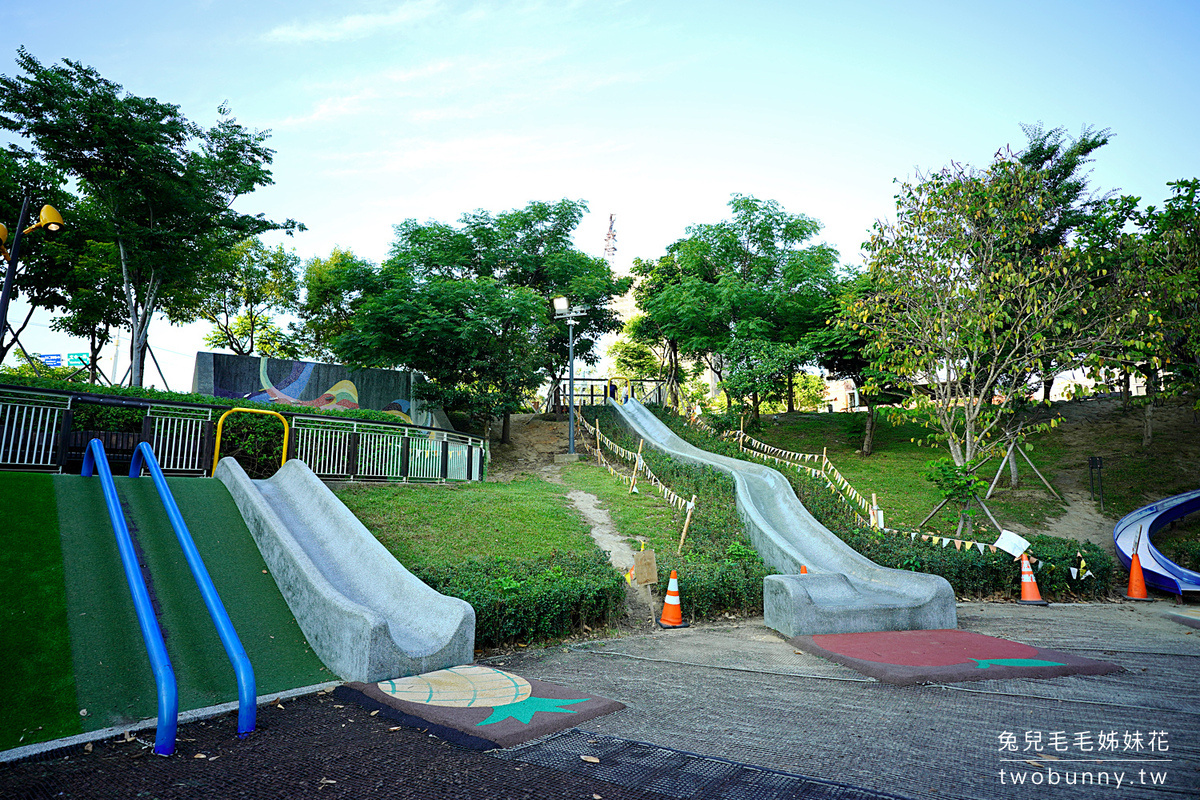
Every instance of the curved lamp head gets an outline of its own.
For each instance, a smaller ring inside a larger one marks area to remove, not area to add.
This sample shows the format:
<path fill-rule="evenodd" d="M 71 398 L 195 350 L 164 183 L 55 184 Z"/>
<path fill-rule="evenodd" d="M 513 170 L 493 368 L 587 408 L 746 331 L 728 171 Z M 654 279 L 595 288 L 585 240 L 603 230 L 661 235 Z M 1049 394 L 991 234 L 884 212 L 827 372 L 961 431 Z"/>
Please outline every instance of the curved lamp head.
<path fill-rule="evenodd" d="M 7 245 L 8 237 L 8 230 L 6 226 L 0 223 L 0 246 L 4 246 Z"/>
<path fill-rule="evenodd" d="M 53 206 L 47 204 L 42 207 L 39 217 L 39 221 L 35 224 L 24 230 L 23 233 L 28 233 L 38 228 L 44 228 L 52 233 L 60 230 L 66 226 L 61 215 Z"/>

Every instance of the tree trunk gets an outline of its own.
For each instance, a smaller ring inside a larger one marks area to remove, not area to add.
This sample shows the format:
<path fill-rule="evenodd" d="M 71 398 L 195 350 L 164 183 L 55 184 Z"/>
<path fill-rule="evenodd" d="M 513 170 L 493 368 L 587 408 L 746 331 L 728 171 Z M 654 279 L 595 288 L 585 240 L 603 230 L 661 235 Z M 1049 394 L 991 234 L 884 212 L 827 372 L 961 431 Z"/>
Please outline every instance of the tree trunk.
<path fill-rule="evenodd" d="M 759 410 L 760 402 L 759 396 L 757 391 L 751 392 L 752 412 L 752 418 L 755 423 L 759 422 L 760 418 Z"/>
<path fill-rule="evenodd" d="M 1054 377 L 1050 377 L 1049 379 L 1043 381 L 1043 401 L 1049 404 L 1054 381 Z"/>
<path fill-rule="evenodd" d="M 502 445 L 511 443 L 511 415 L 509 412 L 505 412 L 503 416 L 501 440 Z"/>
<path fill-rule="evenodd" d="M 1126 370 L 1123 373 L 1122 388 L 1121 392 L 1122 400 L 1122 413 L 1128 413 L 1131 401 L 1131 377 L 1130 372 Z"/>
<path fill-rule="evenodd" d="M 787 412 L 790 414 L 795 412 L 794 383 L 794 373 L 789 371 L 787 379 Z"/>
<path fill-rule="evenodd" d="M 870 456 L 873 451 L 873 441 L 876 423 L 876 404 L 871 400 L 867 398 L 867 418 L 865 432 L 861 449 L 863 456 Z"/>
<path fill-rule="evenodd" d="M 1153 430 L 1153 419 L 1154 397 L 1157 392 L 1157 371 L 1152 369 L 1147 376 L 1146 387 L 1147 401 L 1144 408 L 1142 448 L 1149 448 L 1152 442 Z"/>
<path fill-rule="evenodd" d="M 1019 443 L 1015 443 L 1009 453 L 1008 457 L 1010 472 L 1010 484 L 1011 488 L 1015 489 L 1019 488 L 1019 478 L 1017 462 Z"/>

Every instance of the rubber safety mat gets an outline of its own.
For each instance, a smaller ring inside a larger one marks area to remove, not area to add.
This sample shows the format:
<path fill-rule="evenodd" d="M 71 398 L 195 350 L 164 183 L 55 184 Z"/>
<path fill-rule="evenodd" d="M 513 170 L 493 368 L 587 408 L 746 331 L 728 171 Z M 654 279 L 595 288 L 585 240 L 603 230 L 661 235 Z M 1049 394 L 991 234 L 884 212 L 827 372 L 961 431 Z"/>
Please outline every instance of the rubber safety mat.
<path fill-rule="evenodd" d="M 888 684 L 904 685 L 1016 678 L 1049 678 L 1075 674 L 1101 675 L 1122 670 L 1117 665 L 958 629 L 943 629 L 798 636 L 788 641 L 798 649 L 849 667 Z"/>
<path fill-rule="evenodd" d="M 467 665 L 405 678 L 374 683 L 350 682 L 335 690 L 335 696 L 350 700 L 408 726 L 421 728 L 465 747 L 483 750 L 512 746 L 574 726 L 581 722 L 624 708 L 623 704 L 542 681 L 528 679 L 490 667 Z"/>
<path fill-rule="evenodd" d="M 798 798 L 817 800 L 895 800 L 899 796 L 667 748 L 655 745 L 572 729 L 545 739 L 495 754 L 499 758 L 518 761 L 675 798 L 703 798 L 707 800 L 780 800 Z"/>

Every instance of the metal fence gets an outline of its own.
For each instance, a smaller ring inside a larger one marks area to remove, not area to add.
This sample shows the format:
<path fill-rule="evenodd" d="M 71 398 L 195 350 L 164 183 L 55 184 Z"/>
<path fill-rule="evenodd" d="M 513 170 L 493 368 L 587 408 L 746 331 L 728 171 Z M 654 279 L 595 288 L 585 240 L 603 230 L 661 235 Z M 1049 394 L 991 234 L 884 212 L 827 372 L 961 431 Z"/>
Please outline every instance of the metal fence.
<path fill-rule="evenodd" d="M 298 416 L 293 418 L 294 457 L 304 461 L 321 478 L 354 480 L 431 481 L 435 482 L 481 480 L 484 454 L 482 439 L 445 430 L 380 425 L 367 422 Z"/>
<path fill-rule="evenodd" d="M 606 405 L 609 396 L 624 397 L 631 392 L 634 397 L 643 402 L 665 404 L 667 395 L 665 380 L 657 379 L 593 378 L 578 378 L 574 380 L 574 406 Z M 569 379 L 562 378 L 551 393 L 551 409 L 557 413 L 565 413 L 569 395 Z"/>
<path fill-rule="evenodd" d="M 139 441 L 150 442 L 164 473 L 208 475 L 214 448 L 214 413 L 226 408 L 193 404 L 163 404 L 139 399 L 92 394 L 0 387 L 0 469 L 30 471 L 43 470 L 59 472 L 79 461 L 90 438 L 102 438 L 111 459 L 128 460 Z M 291 416 L 293 429 L 289 456 L 304 460 L 320 478 L 350 480 L 379 480 L 439 482 L 481 480 L 484 472 L 485 447 L 481 438 L 441 429 L 301 415 Z M 72 410 L 82 403 L 145 409 L 141 433 L 72 430 Z"/>
<path fill-rule="evenodd" d="M 206 474 L 211 465 L 213 438 L 213 409 L 198 406 L 194 407 L 153 405 L 149 407 L 143 425 L 142 440 L 149 442 L 163 472 Z"/>
<path fill-rule="evenodd" d="M 60 470 L 65 449 L 63 439 L 69 427 L 71 396 L 12 389 L 0 389 L 0 468 L 30 470 Z"/>

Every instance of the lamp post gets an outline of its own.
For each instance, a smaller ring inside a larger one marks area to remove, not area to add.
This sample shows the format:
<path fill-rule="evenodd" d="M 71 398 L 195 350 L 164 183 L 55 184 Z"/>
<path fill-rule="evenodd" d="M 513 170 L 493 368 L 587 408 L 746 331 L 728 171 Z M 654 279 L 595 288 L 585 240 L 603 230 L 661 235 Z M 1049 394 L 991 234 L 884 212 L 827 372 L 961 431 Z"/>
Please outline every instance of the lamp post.
<path fill-rule="evenodd" d="M 553 299 L 555 314 L 554 319 L 565 319 L 569 332 L 569 383 L 568 390 L 569 396 L 568 411 L 569 433 L 569 454 L 575 454 L 574 417 L 574 363 L 573 350 L 574 328 L 578 323 L 578 318 L 584 316 L 588 310 L 586 306 L 570 306 L 569 302 L 566 297 L 559 297 Z"/>
<path fill-rule="evenodd" d="M 41 210 L 38 222 L 26 228 L 30 201 L 27 195 L 23 201 L 12 243 L 11 252 L 7 247 L 8 229 L 0 223 L 0 253 L 8 260 L 2 289 L 0 293 L 0 340 L 8 327 L 7 314 L 18 263 L 20 246 L 23 235 L 41 227 L 52 232 L 60 230 L 64 225 L 63 219 L 57 210 L 49 205 L 44 205 Z"/>

